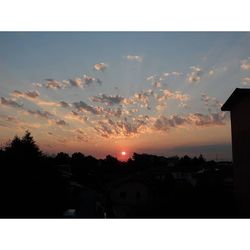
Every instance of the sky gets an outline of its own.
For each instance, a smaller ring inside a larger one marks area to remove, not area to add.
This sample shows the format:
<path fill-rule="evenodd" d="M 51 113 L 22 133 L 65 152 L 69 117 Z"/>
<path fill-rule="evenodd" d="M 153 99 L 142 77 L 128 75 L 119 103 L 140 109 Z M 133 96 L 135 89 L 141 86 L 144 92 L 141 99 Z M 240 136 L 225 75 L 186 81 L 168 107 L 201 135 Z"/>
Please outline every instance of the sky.
<path fill-rule="evenodd" d="M 16 135 L 21 136 L 28 129 L 41 149 L 50 155 L 61 151 L 69 153 L 77 152 L 102 158 L 109 154 L 125 161 L 133 152 L 154 154 L 167 156 L 182 155 L 198 156 L 202 153 L 207 159 L 232 160 L 230 114 L 219 109 L 237 87 L 246 88 L 250 85 L 250 33 L 244 32 L 0 32 L 0 142 L 3 146 Z M 122 157 L 123 150 L 127 154 Z"/>

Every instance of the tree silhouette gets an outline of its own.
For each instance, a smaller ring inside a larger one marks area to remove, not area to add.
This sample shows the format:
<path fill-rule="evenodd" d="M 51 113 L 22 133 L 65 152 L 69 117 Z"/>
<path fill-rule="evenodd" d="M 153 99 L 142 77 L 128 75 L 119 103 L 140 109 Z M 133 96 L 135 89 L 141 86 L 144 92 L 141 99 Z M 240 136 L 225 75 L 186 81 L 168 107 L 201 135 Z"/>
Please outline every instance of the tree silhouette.
<path fill-rule="evenodd" d="M 15 136 L 8 146 L 5 149 L 6 154 L 10 156 L 13 160 L 17 161 L 21 160 L 22 161 L 32 161 L 37 159 L 41 157 L 42 153 L 39 148 L 36 144 L 31 134 L 27 129 L 22 139 L 17 136 Z"/>
<path fill-rule="evenodd" d="M 56 158 L 56 162 L 59 164 L 68 164 L 70 160 L 70 157 L 67 153 L 61 152 L 57 154 L 55 160 Z"/>

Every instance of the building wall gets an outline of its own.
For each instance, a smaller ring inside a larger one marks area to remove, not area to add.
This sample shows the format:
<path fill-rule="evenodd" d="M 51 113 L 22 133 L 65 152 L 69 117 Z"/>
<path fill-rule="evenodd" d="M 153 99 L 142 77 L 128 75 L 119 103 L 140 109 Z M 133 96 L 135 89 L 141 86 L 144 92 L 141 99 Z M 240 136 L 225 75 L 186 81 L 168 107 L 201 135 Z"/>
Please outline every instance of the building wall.
<path fill-rule="evenodd" d="M 117 217 L 125 217 L 130 213 L 131 209 L 135 208 L 136 207 L 143 206 L 148 202 L 149 198 L 149 191 L 147 187 L 147 186 L 142 183 L 136 182 L 127 182 L 119 185 L 115 187 L 111 190 L 110 196 L 115 215 Z"/>
<path fill-rule="evenodd" d="M 250 97 L 242 99 L 234 105 L 231 111 L 231 119 L 232 141 L 233 156 L 234 172 L 235 195 L 238 205 L 238 207 L 242 215 L 246 216 L 250 216 Z"/>

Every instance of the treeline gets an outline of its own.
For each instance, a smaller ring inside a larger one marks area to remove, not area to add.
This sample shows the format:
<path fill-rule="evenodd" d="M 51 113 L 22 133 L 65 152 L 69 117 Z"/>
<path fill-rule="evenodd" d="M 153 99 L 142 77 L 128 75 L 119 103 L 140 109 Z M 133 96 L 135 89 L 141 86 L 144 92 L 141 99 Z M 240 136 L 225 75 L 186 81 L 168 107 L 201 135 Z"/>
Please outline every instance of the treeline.
<path fill-rule="evenodd" d="M 5 218 L 61 218 L 67 209 L 77 207 L 79 200 L 79 194 L 84 186 L 102 195 L 104 211 L 113 204 L 106 204 L 110 197 L 106 190 L 110 183 L 126 176 L 140 176 L 141 179 L 149 178 L 156 192 L 160 193 L 165 189 L 169 190 L 174 187 L 181 190 L 182 184 L 174 185 L 173 172 L 187 173 L 195 173 L 196 175 L 205 171 L 206 175 L 202 174 L 199 191 L 211 193 L 210 186 L 202 185 L 211 179 L 216 183 L 218 165 L 215 161 L 207 161 L 201 156 L 192 158 L 185 156 L 180 158 L 176 156 L 167 158 L 165 157 L 146 154 L 140 154 L 134 153 L 132 157 L 126 162 L 122 162 L 110 155 L 103 159 L 97 159 L 91 156 L 86 156 L 79 152 L 74 153 L 70 156 L 62 151 L 55 156 L 50 156 L 46 155 L 40 150 L 29 131 L 27 131 L 22 138 L 16 136 L 4 147 L 0 151 L 1 170 L 0 177 L 0 194 L 1 200 L 0 213 L 0 217 Z M 158 180 L 157 171 L 163 171 L 165 177 L 164 182 Z M 156 218 L 157 210 L 164 207 L 160 203 L 153 208 Z M 225 168 L 222 173 L 226 173 L 232 176 L 232 168 Z M 160 199 L 165 200 L 165 192 Z M 218 188 L 213 182 L 211 187 Z M 200 198 L 204 193 L 199 193 Z M 149 216 L 154 217 L 154 213 Z"/>

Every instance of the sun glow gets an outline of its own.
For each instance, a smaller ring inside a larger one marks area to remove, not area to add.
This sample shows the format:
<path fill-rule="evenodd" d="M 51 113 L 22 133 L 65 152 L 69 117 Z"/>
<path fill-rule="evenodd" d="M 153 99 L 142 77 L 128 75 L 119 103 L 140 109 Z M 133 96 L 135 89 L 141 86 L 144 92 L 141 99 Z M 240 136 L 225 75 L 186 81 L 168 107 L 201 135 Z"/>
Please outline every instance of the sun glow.
<path fill-rule="evenodd" d="M 125 156 L 126 154 L 125 150 L 124 152 L 123 150 L 121 153 L 122 156 Z"/>

